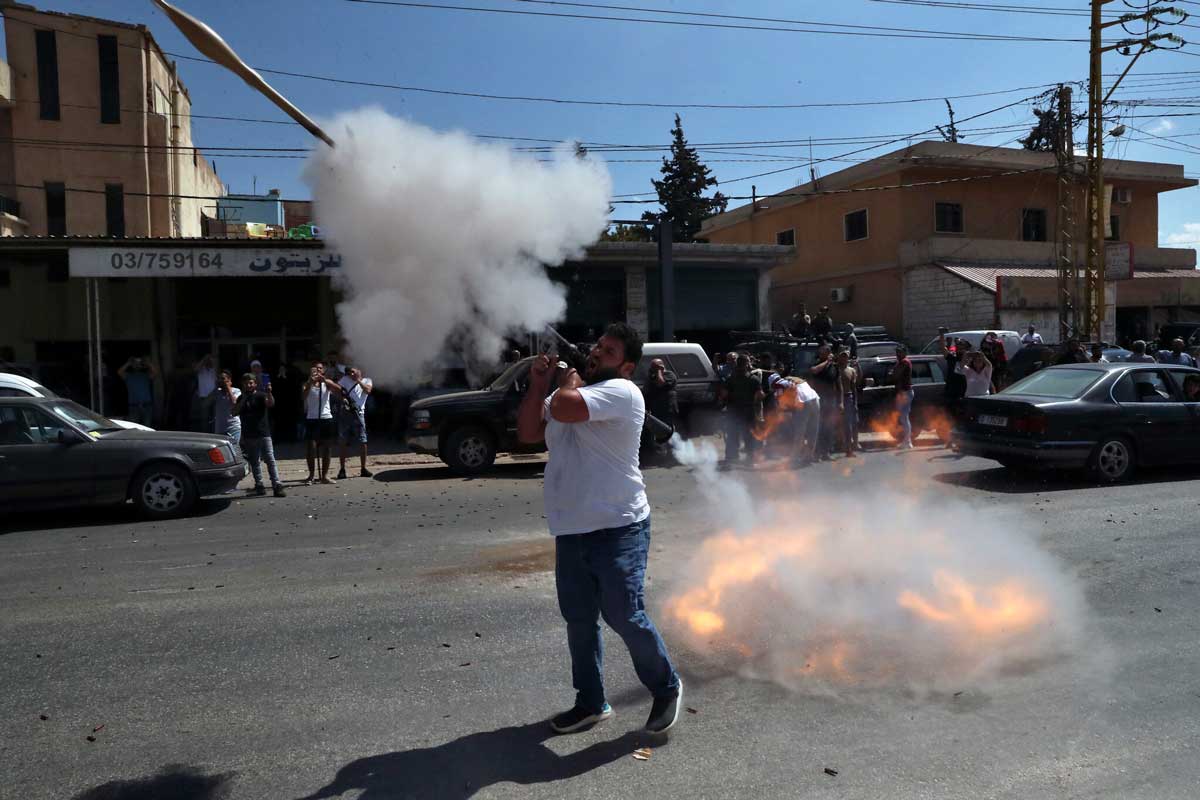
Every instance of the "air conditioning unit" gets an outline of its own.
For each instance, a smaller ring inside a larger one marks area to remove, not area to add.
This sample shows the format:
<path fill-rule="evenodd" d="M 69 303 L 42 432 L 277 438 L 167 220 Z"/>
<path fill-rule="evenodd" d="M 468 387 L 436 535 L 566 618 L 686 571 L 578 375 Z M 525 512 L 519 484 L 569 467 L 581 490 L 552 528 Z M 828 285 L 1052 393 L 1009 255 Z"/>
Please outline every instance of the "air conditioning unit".
<path fill-rule="evenodd" d="M 836 303 L 845 303 L 850 301 L 852 293 L 850 288 L 833 288 L 830 292 L 831 302 Z"/>
<path fill-rule="evenodd" d="M 1114 188 L 1113 202 L 1120 204 L 1130 204 L 1132 201 L 1132 189 L 1127 187 Z"/>

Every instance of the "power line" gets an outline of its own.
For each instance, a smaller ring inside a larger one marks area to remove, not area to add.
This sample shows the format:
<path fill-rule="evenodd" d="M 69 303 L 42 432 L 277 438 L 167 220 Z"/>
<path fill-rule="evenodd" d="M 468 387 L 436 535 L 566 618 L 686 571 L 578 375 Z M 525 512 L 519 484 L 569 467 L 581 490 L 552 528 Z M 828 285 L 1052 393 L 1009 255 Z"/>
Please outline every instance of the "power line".
<path fill-rule="evenodd" d="M 863 193 L 879 191 L 891 191 L 993 179 L 1053 170 L 1058 170 L 1057 164 L 1048 166 L 1001 172 L 984 175 L 968 176 L 905 184 L 897 184 L 881 186 L 817 190 L 802 192 L 786 192 L 767 195 L 727 196 L 727 200 L 773 199 L 780 198 Z M 657 203 L 658 200 L 614 200 L 611 204 L 638 204 Z"/>
<path fill-rule="evenodd" d="M 855 30 L 824 30 L 816 28 L 783 27 L 654 19 L 631 17 L 506 9 L 472 6 L 411 2 L 400 0 L 344 0 L 353 3 L 407 8 L 552 18 L 631 23 L 715 29 L 724 29 L 886 38 L 1016 42 L 1064 42 L 1075 43 L 1089 41 L 1085 39 L 957 33 L 946 35 L 932 32 L 918 33 L 904 33 L 903 29 Z M 665 13 L 657 9 L 636 9 L 645 13 Z M 873 28 L 873 26 L 838 25 L 847 28 Z M 798 24 L 819 25 L 831 25 L 835 23 L 820 23 L 804 22 Z M 514 0 L 520 2 L 528 2 L 532 0 Z"/>
<path fill-rule="evenodd" d="M 631 108 L 742 110 L 787 110 L 821 108 L 861 107 L 906 104 L 993 96 L 1058 86 L 1054 83 L 1016 87 L 1010 89 L 954 95 L 943 95 L 902 99 L 855 101 L 840 103 L 750 104 L 674 103 L 660 103 L 494 94 L 478 92 L 440 89 L 343 78 L 262 67 L 252 67 L 262 73 L 342 85 L 349 85 L 398 91 L 502 101 L 531 102 L 552 104 Z M 210 59 L 164 51 L 165 55 L 188 61 L 218 66 Z M 93 37 L 66 30 L 36 26 L 88 39 Z M 140 50 L 129 45 L 120 45 Z M 21 23 L 25 20 L 11 20 Z"/>

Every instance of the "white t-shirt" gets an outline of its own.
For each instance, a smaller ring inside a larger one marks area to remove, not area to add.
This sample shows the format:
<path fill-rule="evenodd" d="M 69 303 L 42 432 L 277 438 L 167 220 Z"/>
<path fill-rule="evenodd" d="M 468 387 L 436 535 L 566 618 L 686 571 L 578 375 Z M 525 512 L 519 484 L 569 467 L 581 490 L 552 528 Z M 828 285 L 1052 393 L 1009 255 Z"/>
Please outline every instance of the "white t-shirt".
<path fill-rule="evenodd" d="M 338 381 L 339 385 L 345 389 L 347 394 L 360 411 L 364 410 L 368 395 L 364 389 L 358 385 L 350 378 L 347 375 Z M 359 380 L 361 384 L 369 388 L 374 386 L 371 379 L 365 377 Z"/>
<path fill-rule="evenodd" d="M 207 397 L 215 391 L 216 387 L 216 371 L 212 368 L 201 368 L 196 370 L 197 384 L 197 397 Z"/>
<path fill-rule="evenodd" d="M 311 388 L 304 398 L 305 413 L 306 419 L 312 420 L 321 419 L 332 419 L 333 417 L 330 405 L 330 389 L 322 382 Z"/>
<path fill-rule="evenodd" d="M 645 520 L 650 513 L 638 456 L 646 404 L 640 390 L 628 379 L 614 379 L 578 389 L 588 407 L 589 421 L 574 423 L 560 423 L 550 416 L 550 397 L 545 402 L 542 415 L 547 422 L 545 438 L 550 457 L 545 471 L 544 500 L 550 533 L 557 536 L 584 533 L 625 526 Z"/>
<path fill-rule="evenodd" d="M 797 396 L 800 402 L 804 403 L 808 403 L 819 400 L 819 395 L 807 382 L 795 383 Z"/>
<path fill-rule="evenodd" d="M 1026 333 L 1021 338 L 1022 345 L 1031 345 L 1035 344 L 1040 345 L 1044 343 L 1042 337 L 1039 333 L 1033 332 L 1035 333 Z"/>
<path fill-rule="evenodd" d="M 979 371 L 961 364 L 956 365 L 955 371 L 966 378 L 966 397 L 972 397 L 985 396 L 991 394 L 991 382 L 994 368 L 990 365 Z"/>

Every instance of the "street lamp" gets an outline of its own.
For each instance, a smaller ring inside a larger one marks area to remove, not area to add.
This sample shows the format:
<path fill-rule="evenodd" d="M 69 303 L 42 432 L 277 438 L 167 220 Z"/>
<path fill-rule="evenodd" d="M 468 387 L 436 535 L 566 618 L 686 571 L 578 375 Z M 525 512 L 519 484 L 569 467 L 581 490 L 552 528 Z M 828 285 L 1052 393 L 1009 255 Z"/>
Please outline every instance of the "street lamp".
<path fill-rule="evenodd" d="M 239 58 L 233 50 L 212 28 L 189 14 L 175 8 L 164 0 L 153 0 L 191 43 L 199 51 L 216 63 L 232 71 L 252 87 L 264 95 L 311 133 L 332 147 L 335 143 L 316 123 L 271 86 L 252 68 Z"/>

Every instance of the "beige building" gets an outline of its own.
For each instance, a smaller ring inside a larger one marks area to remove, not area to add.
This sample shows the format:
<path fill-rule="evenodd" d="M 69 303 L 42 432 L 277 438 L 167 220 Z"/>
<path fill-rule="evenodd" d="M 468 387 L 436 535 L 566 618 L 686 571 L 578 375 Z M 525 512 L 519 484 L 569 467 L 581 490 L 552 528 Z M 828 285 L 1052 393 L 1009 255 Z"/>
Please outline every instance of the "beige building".
<path fill-rule="evenodd" d="M 203 217 L 215 216 L 215 199 L 225 191 L 212 165 L 193 146 L 190 118 L 193 104 L 173 62 L 167 58 L 145 26 L 39 10 L 23 4 L 1 0 L 8 63 L 0 61 L 0 237 L 200 237 Z M 65 250 L 9 249 L 0 263 L 0 359 L 21 363 L 82 361 L 88 338 L 85 280 L 70 280 Z M 116 335 L 150 326 L 175 304 L 170 291 L 152 281 L 105 281 L 103 300 L 117 310 Z M 175 354 L 160 351 L 159 339 L 146 351 L 169 368 Z"/>
<path fill-rule="evenodd" d="M 784 321 L 803 303 L 811 314 L 828 304 L 835 321 L 882 325 L 911 343 L 924 343 L 941 324 L 956 329 L 988 328 L 999 324 L 994 286 L 987 292 L 977 276 L 1005 274 L 1016 268 L 1043 269 L 1053 267 L 1056 225 L 1056 163 L 1051 153 L 943 142 L 921 142 L 707 219 L 700 234 L 716 244 L 794 244 L 796 256 L 771 272 L 770 306 L 773 319 Z M 1180 165 L 1107 159 L 1104 174 L 1113 191 L 1109 223 L 1111 240 L 1132 247 L 1135 274 L 1171 270 L 1198 278 L 1194 250 L 1157 247 L 1159 194 L 1197 186 Z M 1200 307 L 1150 302 L 1128 282 L 1117 290 L 1117 327 L 1128 337 L 1138 330 L 1153 332 L 1155 324 L 1200 314 Z"/>
<path fill-rule="evenodd" d="M 192 102 L 173 62 L 166 57 L 146 27 L 76 15 L 44 11 L 22 4 L 1 0 L 8 61 L 0 66 L 0 234 L 18 235 L 200 236 L 202 214 L 216 202 L 192 198 L 223 195 L 223 187 L 211 164 L 193 147 L 190 120 Z"/>

